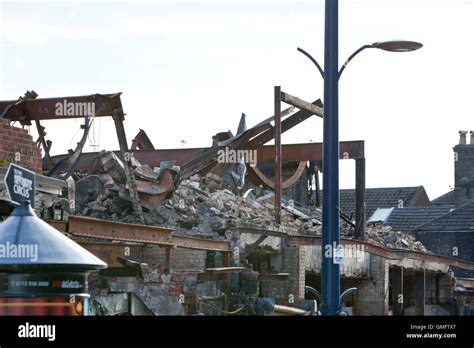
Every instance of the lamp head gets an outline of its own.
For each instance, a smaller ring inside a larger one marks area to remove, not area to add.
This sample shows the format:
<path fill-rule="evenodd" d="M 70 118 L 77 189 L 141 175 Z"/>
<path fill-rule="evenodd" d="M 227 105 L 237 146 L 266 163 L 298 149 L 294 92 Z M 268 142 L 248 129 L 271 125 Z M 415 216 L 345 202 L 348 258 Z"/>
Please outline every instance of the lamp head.
<path fill-rule="evenodd" d="M 424 46 L 420 43 L 412 41 L 403 41 L 399 40 L 397 41 L 393 41 L 377 42 L 370 45 L 374 48 L 382 49 L 383 50 L 393 52 L 407 52 L 414 51 L 419 49 Z"/>

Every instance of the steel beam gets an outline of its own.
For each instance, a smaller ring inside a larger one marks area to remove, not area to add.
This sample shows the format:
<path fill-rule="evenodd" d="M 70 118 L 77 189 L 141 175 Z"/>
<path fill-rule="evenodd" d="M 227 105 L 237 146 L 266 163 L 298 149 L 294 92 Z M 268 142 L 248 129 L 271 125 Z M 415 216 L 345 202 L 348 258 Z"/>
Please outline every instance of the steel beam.
<path fill-rule="evenodd" d="M 253 167 L 249 166 L 249 177 L 252 182 L 256 185 L 262 184 L 270 188 L 275 189 L 274 181 L 265 176 L 257 167 Z M 306 161 L 301 161 L 292 176 L 284 181 L 281 178 L 281 184 L 280 186 L 282 190 L 286 189 L 294 185 L 301 177 L 304 173 L 306 169 Z"/>
<path fill-rule="evenodd" d="M 274 189 L 275 197 L 274 201 L 275 213 L 275 220 L 279 225 L 281 221 L 281 200 L 282 190 L 281 186 L 282 182 L 282 172 L 281 149 L 281 90 L 280 86 L 274 86 L 274 111 L 275 119 L 274 124 L 275 136 L 275 142 L 274 175 Z"/>
<path fill-rule="evenodd" d="M 282 123 L 281 128 L 281 133 L 283 133 L 314 115 L 312 113 L 305 110 L 301 110 L 285 119 Z M 273 126 L 260 134 L 247 143 L 244 147 L 244 149 L 256 149 L 270 141 L 274 138 L 274 133 Z M 322 108 L 322 103 L 320 99 L 319 99 L 312 103 Z"/>
<path fill-rule="evenodd" d="M 135 214 L 138 218 L 141 223 L 145 223 L 142 207 L 140 203 L 140 198 L 138 194 L 135 178 L 132 168 L 131 159 L 132 156 L 128 149 L 127 141 L 125 131 L 123 124 L 123 115 L 118 114 L 113 116 L 114 121 L 121 153 L 123 161 L 125 175 L 126 177 L 127 187 L 129 191 L 133 209 Z"/>
<path fill-rule="evenodd" d="M 153 144 L 144 130 L 140 129 L 139 132 L 132 141 L 131 150 L 136 150 L 137 148 L 140 150 L 154 150 L 155 148 Z"/>
<path fill-rule="evenodd" d="M 186 236 L 173 234 L 171 241 L 176 247 L 181 248 L 200 250 L 216 251 L 227 252 L 231 252 L 232 250 L 230 242 L 226 241 L 212 240 L 211 239 L 197 238 Z"/>
<path fill-rule="evenodd" d="M 138 150 L 132 151 L 134 156 L 140 163 L 149 165 L 153 167 L 158 167 L 162 161 L 175 161 L 177 165 L 181 165 L 197 157 L 211 148 L 189 148 L 187 149 L 170 149 L 148 150 Z M 322 143 L 303 143 L 299 144 L 282 144 L 282 162 L 297 161 L 318 161 L 322 160 Z M 345 141 L 340 143 L 340 159 L 353 159 L 364 158 L 364 141 Z M 257 149 L 257 157 L 259 163 L 273 163 L 275 156 L 275 150 L 274 145 L 265 145 Z M 97 154 L 93 152 L 82 153 L 80 159 L 73 169 L 77 170 L 88 170 Z M 52 160 L 57 161 L 69 155 L 63 154 L 63 155 L 52 156 Z M 120 151 L 115 151 L 115 155 L 121 157 Z"/>
<path fill-rule="evenodd" d="M 102 220 L 87 217 L 69 216 L 69 227 L 68 232 L 75 236 L 79 236 L 97 238 L 117 240 L 123 241 L 148 243 L 173 246 L 172 237 L 173 229 L 161 227 L 139 225 L 133 224 L 128 224 Z"/>
<path fill-rule="evenodd" d="M 0 118 L 4 118 L 13 121 L 18 121 L 24 124 L 30 125 L 32 120 L 39 120 L 81 118 L 88 116 L 100 117 L 105 116 L 113 116 L 117 111 L 122 112 L 122 106 L 119 93 L 114 94 L 96 94 L 81 96 L 72 96 L 49 98 L 25 99 L 4 101 L 0 101 Z M 67 109 L 68 105 L 74 105 L 74 112 L 65 115 L 63 114 L 58 115 L 57 111 L 60 104 Z M 88 108 L 83 106 L 88 103 L 93 103 L 94 109 L 94 115 L 87 114 Z"/>
<path fill-rule="evenodd" d="M 130 224 L 101 220 L 93 218 L 74 216 L 70 216 L 68 226 L 60 225 L 61 231 L 69 233 L 74 236 L 78 236 L 130 242 L 157 244 L 165 246 L 201 250 L 207 250 L 227 252 L 232 251 L 230 242 L 191 237 L 187 236 L 174 234 L 174 229 L 155 226 L 147 226 L 134 224 Z M 55 222 L 47 221 L 54 226 L 58 226 Z"/>

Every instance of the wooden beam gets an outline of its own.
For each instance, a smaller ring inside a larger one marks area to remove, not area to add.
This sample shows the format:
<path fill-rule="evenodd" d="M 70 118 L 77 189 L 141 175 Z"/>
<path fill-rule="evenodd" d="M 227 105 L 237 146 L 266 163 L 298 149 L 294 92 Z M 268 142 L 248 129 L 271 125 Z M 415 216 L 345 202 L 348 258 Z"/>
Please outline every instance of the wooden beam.
<path fill-rule="evenodd" d="M 284 92 L 281 92 L 281 101 L 296 107 L 302 110 L 304 110 L 313 113 L 313 114 L 322 118 L 323 116 L 323 110 L 322 108 L 311 103 L 303 100 L 297 97 L 291 95 Z"/>

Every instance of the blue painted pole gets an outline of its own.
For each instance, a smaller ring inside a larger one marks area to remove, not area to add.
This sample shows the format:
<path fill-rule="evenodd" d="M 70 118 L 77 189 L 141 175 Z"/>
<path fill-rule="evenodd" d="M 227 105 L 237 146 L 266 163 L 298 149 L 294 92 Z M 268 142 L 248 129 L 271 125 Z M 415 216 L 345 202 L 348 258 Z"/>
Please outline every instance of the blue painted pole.
<path fill-rule="evenodd" d="M 339 301 L 340 291 L 340 273 L 339 264 L 335 264 L 333 259 L 335 250 L 334 246 L 339 246 L 339 146 L 338 121 L 338 0 L 325 0 L 325 39 L 324 78 L 324 106 L 323 129 L 323 205 L 322 212 L 323 216 L 322 229 L 322 293 L 323 303 L 321 307 L 322 315 L 338 315 L 340 307 Z M 328 246 L 332 252 L 328 253 Z"/>

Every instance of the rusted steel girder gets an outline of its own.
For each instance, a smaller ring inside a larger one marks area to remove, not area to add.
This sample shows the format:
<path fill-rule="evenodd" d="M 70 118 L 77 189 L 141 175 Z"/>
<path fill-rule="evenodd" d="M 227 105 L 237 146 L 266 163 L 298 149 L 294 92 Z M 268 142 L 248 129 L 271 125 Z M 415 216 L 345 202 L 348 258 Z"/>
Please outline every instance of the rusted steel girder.
<path fill-rule="evenodd" d="M 46 221 L 56 227 L 62 232 L 69 233 L 76 236 L 95 238 L 110 240 L 118 240 L 128 242 L 133 242 L 155 244 L 172 247 L 184 248 L 200 250 L 207 250 L 227 252 L 232 251 L 230 242 L 191 237 L 187 236 L 174 234 L 174 229 L 170 228 L 123 223 L 101 220 L 93 218 L 76 216 L 70 216 L 68 224 L 53 222 L 55 221 Z"/>
<path fill-rule="evenodd" d="M 193 159 L 212 148 L 186 148 L 184 149 L 168 149 L 146 150 L 138 150 L 132 151 L 134 156 L 140 163 L 149 165 L 153 167 L 158 167 L 162 161 L 175 161 L 177 165 L 181 165 Z M 282 144 L 282 162 L 299 161 L 318 161 L 322 160 L 322 143 L 303 143 L 299 144 Z M 340 143 L 340 158 L 356 159 L 360 158 L 364 158 L 364 141 L 344 141 Z M 274 160 L 274 145 L 266 145 L 257 149 L 257 157 L 259 163 L 272 163 Z M 93 152 L 83 153 L 80 159 L 73 169 L 77 170 L 88 170 L 97 154 Z M 68 155 L 64 154 L 51 157 L 56 161 Z M 115 154 L 120 157 L 120 152 L 115 150 Z"/>
<path fill-rule="evenodd" d="M 174 229 L 131 224 L 127 224 L 102 220 L 86 217 L 70 216 L 69 221 L 68 232 L 76 236 L 97 238 L 148 243 L 152 243 L 172 246 L 171 239 L 171 235 Z"/>
<path fill-rule="evenodd" d="M 132 141 L 131 150 L 137 150 L 137 148 L 140 150 L 154 150 L 155 148 L 153 144 L 144 130 L 140 129 L 138 133 Z"/>
<path fill-rule="evenodd" d="M 271 117 L 244 132 L 224 141 L 220 142 L 215 146 L 196 158 L 184 164 L 179 178 L 184 179 L 189 177 L 196 173 L 204 174 L 212 171 L 216 163 L 218 151 L 227 147 L 231 149 L 256 149 L 267 142 L 271 140 L 275 137 L 274 127 L 270 124 L 274 117 Z M 281 134 L 312 116 L 312 113 L 301 110 L 287 118 L 281 122 Z M 321 103 L 320 100 L 314 103 Z"/>
<path fill-rule="evenodd" d="M 132 157 L 128 149 L 127 141 L 126 137 L 125 130 L 123 123 L 123 110 L 115 110 L 112 117 L 114 121 L 115 126 L 121 154 L 123 161 L 124 170 L 126 178 L 127 186 L 130 196 L 134 213 L 139 219 L 143 225 L 145 221 L 139 195 L 137 191 L 137 186 L 131 162 Z"/>
<path fill-rule="evenodd" d="M 249 167 L 250 171 L 249 175 L 252 182 L 259 185 L 259 184 L 264 185 L 270 188 L 274 189 L 274 182 L 267 177 L 256 167 Z M 281 189 L 283 190 L 288 188 L 295 184 L 300 178 L 303 174 L 306 168 L 306 161 L 300 161 L 296 170 L 291 177 L 281 182 Z"/>
<path fill-rule="evenodd" d="M 136 180 L 137 189 L 140 200 L 142 206 L 150 210 L 152 210 L 163 203 L 167 195 L 175 190 L 174 182 L 177 172 L 171 168 L 166 168 L 160 172 L 159 179 L 158 183 L 146 181 Z"/>
<path fill-rule="evenodd" d="M 322 143 L 303 143 L 301 144 L 290 144 L 282 145 L 282 162 L 299 161 L 318 161 L 322 160 Z M 340 143 L 340 159 L 349 159 L 364 158 L 364 141 L 344 141 Z M 270 145 L 271 146 L 263 146 L 257 149 L 257 157 L 259 163 L 268 163 L 273 161 L 275 154 L 274 147 Z"/>
<path fill-rule="evenodd" d="M 281 125 L 281 133 L 283 133 L 304 121 L 313 115 L 313 113 L 305 110 L 300 110 L 283 121 Z M 257 149 L 261 146 L 270 141 L 274 138 L 274 131 L 272 126 L 271 128 L 264 131 L 245 145 L 244 149 Z M 318 106 L 322 108 L 322 103 L 320 99 L 319 99 L 311 104 Z"/>
<path fill-rule="evenodd" d="M 48 172 L 47 176 L 55 177 L 59 172 L 63 171 L 67 171 L 67 176 L 62 179 L 67 179 L 72 173 L 72 169 L 74 165 L 79 159 L 81 155 L 84 146 L 87 140 L 88 135 L 93 121 L 91 119 L 89 122 L 89 117 L 85 116 L 84 125 L 80 127 L 82 128 L 84 133 L 80 140 L 77 144 L 76 149 L 67 157 L 62 159 L 55 164 Z M 51 164 L 51 159 L 49 156 L 49 148 L 47 152 L 47 156 Z M 44 139 L 41 135 L 39 136 L 43 138 L 42 142 L 43 144 Z M 39 124 L 39 120 L 36 120 L 37 124 Z M 42 146 L 47 146 L 46 144 Z"/>
<path fill-rule="evenodd" d="M 27 99 L 22 97 L 17 100 L 0 101 L 0 118 L 4 118 L 13 121 L 18 121 L 23 125 L 31 125 L 31 121 L 36 120 L 52 120 L 76 118 L 111 116 L 117 114 L 121 114 L 123 119 L 122 105 L 120 98 L 121 92 L 114 94 L 96 94 L 81 96 L 75 96 L 48 98 Z M 90 113 L 93 109 L 93 115 Z"/>

